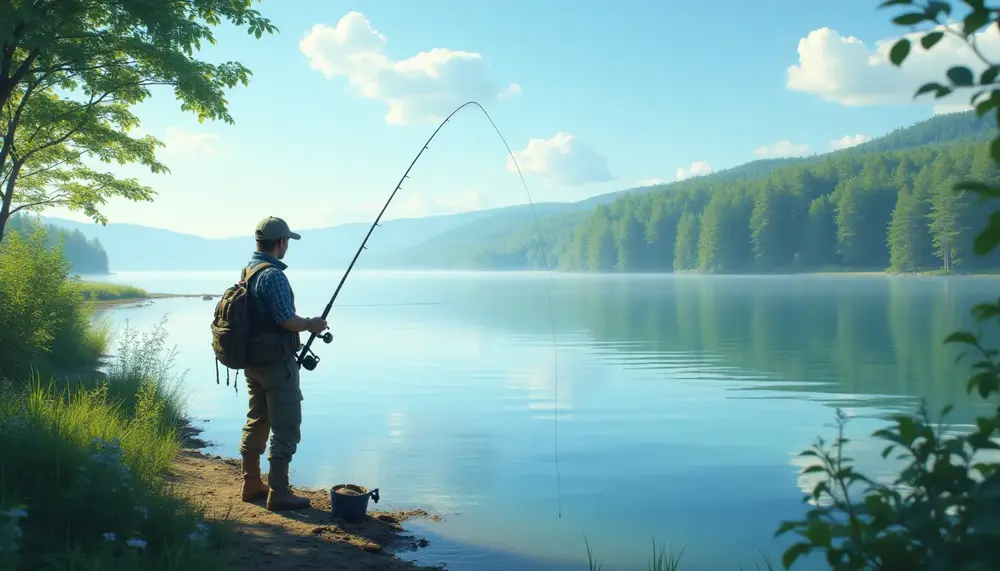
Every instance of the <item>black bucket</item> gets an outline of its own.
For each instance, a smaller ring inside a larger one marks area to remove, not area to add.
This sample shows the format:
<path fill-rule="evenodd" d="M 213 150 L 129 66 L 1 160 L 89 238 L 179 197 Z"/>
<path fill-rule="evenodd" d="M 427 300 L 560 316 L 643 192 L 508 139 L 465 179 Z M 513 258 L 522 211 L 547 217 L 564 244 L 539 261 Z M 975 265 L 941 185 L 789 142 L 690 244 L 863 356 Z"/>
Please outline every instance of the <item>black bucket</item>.
<path fill-rule="evenodd" d="M 333 486 L 330 491 L 331 508 L 333 517 L 341 518 L 349 522 L 358 522 L 366 516 L 369 496 L 377 504 L 379 500 L 379 489 L 374 489 L 370 491 L 366 487 L 350 484 L 340 484 Z"/>

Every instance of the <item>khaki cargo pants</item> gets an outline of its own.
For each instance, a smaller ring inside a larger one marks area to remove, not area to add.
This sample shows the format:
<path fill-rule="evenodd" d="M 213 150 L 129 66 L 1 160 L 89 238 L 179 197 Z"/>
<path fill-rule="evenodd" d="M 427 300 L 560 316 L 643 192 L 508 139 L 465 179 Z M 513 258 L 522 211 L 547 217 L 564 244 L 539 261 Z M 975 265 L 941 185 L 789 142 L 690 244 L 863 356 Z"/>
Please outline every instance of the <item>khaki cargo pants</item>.
<path fill-rule="evenodd" d="M 241 455 L 262 455 L 271 432 L 268 460 L 290 462 L 300 441 L 301 411 L 302 394 L 300 388 L 300 377 L 295 354 L 274 364 L 246 367 L 245 372 L 249 402 L 247 421 L 242 430 L 242 436 L 239 448 Z"/>

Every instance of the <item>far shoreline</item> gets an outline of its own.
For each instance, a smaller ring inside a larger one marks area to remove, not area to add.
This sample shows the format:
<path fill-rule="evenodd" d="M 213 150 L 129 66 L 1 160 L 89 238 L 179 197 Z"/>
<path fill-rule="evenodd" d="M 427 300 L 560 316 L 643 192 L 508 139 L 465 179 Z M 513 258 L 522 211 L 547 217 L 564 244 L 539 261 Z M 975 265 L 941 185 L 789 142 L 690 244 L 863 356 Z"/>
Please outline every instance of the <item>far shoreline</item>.
<path fill-rule="evenodd" d="M 210 301 L 220 298 L 221 294 L 183 294 L 161 293 L 150 293 L 143 295 L 139 295 L 114 299 L 92 301 L 94 306 L 100 308 L 112 308 L 161 299 L 192 298 L 199 298 L 206 301 Z"/>
<path fill-rule="evenodd" d="M 428 269 L 400 269 L 396 271 L 451 274 L 456 272 L 493 273 L 504 275 L 523 273 L 527 274 L 550 273 L 555 275 L 582 276 L 661 277 L 676 275 L 680 276 L 723 277 L 788 277 L 799 276 L 859 278 L 865 277 L 908 278 L 941 278 L 958 277 L 995 278 L 1000 277 L 1000 272 L 993 273 L 985 272 L 945 272 L 938 270 L 910 272 L 893 272 L 873 270 L 776 271 L 752 273 L 748 272 L 732 273 L 705 273 L 687 270 L 671 272 L 572 272 L 553 270 L 485 270 Z M 135 288 L 127 295 L 106 299 L 99 299 L 90 301 L 94 306 L 103 309 L 134 305 L 161 299 L 198 298 L 207 301 L 219 300 L 222 294 L 214 293 L 149 293 Z M 85 281 L 80 284 L 95 287 L 120 287 L 125 284 Z M 388 271 L 381 268 L 373 271 Z"/>

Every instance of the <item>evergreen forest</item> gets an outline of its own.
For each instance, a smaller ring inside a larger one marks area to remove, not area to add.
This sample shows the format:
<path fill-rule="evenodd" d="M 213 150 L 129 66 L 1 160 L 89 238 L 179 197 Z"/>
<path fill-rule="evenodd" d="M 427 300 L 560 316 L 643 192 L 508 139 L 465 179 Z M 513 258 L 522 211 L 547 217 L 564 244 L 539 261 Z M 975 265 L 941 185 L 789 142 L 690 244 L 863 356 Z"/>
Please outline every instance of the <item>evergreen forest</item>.
<path fill-rule="evenodd" d="M 97 238 L 89 239 L 79 230 L 69 230 L 49 224 L 41 224 L 34 218 L 17 213 L 11 217 L 6 228 L 6 232 L 17 232 L 23 235 L 32 233 L 37 226 L 41 225 L 47 233 L 47 244 L 50 249 L 61 245 L 65 257 L 70 264 L 72 272 L 76 274 L 107 274 L 109 270 L 109 263 L 107 253 Z"/>
<path fill-rule="evenodd" d="M 589 211 L 568 213 L 541 219 L 542 234 L 533 222 L 477 239 L 461 239 L 453 232 L 421 247 L 425 255 L 413 257 L 416 265 L 508 270 L 550 268 L 568 271 L 607 272 L 650 272 L 757 273 L 798 271 L 985 272 L 1000 268 L 1000 255 L 978 257 L 971 254 L 975 230 L 984 226 L 987 211 L 979 206 L 979 196 L 954 192 L 953 185 L 966 178 L 996 183 L 998 174 L 990 158 L 989 135 L 996 125 L 969 112 L 940 116 L 849 149 L 811 157 L 757 161 L 718 173 L 664 185 L 643 193 L 627 193 L 614 201 Z"/>

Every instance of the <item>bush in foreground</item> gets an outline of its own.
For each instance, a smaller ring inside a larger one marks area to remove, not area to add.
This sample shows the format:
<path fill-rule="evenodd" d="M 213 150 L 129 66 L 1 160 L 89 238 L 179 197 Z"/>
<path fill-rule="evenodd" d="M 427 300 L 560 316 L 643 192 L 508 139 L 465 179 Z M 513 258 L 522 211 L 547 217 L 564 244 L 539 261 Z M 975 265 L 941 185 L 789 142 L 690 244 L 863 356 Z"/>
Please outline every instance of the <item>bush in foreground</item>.
<path fill-rule="evenodd" d="M 162 331 L 156 332 L 139 343 L 130 331 L 107 380 L 96 386 L 75 385 L 59 389 L 53 384 L 42 384 L 37 377 L 27 386 L 6 382 L 0 392 L 0 569 L 70 568 L 75 569 L 221 569 L 221 553 L 217 549 L 224 530 L 204 524 L 198 511 L 168 491 L 164 473 L 181 448 L 177 430 L 183 412 L 177 389 L 163 389 L 169 373 L 169 357 L 162 357 Z"/>
<path fill-rule="evenodd" d="M 58 371 L 95 367 L 104 351 L 108 338 L 108 329 L 90 325 L 91 315 L 78 290 L 77 283 L 71 278 L 69 265 L 59 246 L 49 249 L 45 229 L 38 228 L 30 235 L 10 232 L 0 244 L 0 322 L 0 380 L 22 380 L 36 373 L 47 376 Z"/>

